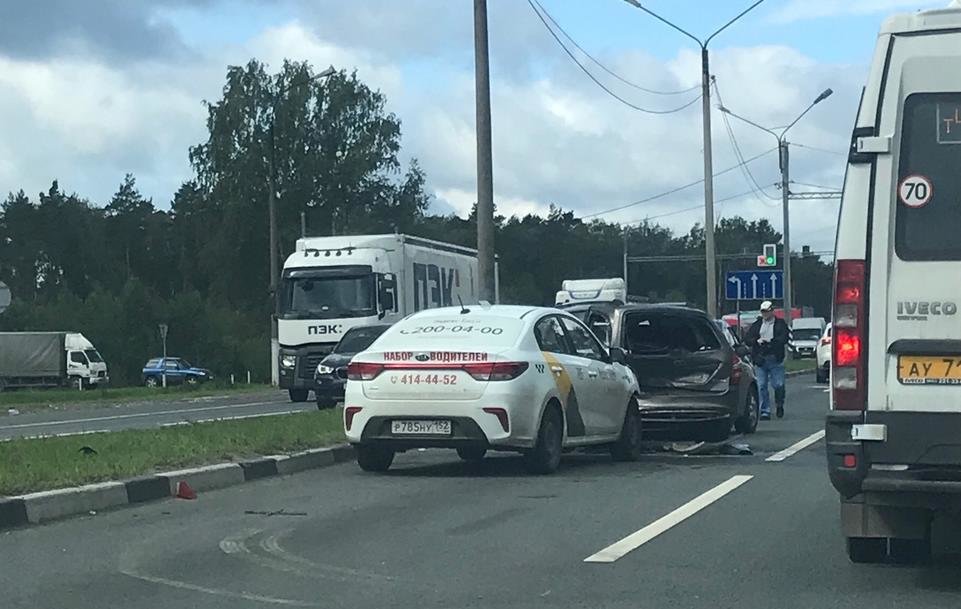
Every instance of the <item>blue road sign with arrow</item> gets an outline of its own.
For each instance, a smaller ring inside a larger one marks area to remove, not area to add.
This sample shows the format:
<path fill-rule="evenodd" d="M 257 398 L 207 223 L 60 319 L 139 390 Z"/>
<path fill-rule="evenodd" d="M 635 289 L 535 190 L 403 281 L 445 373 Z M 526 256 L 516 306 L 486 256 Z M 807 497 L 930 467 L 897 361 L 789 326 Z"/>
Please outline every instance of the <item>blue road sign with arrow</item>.
<path fill-rule="evenodd" d="M 742 271 L 727 271 L 726 276 L 726 300 L 750 300 L 783 299 L 783 270 L 744 270 Z"/>

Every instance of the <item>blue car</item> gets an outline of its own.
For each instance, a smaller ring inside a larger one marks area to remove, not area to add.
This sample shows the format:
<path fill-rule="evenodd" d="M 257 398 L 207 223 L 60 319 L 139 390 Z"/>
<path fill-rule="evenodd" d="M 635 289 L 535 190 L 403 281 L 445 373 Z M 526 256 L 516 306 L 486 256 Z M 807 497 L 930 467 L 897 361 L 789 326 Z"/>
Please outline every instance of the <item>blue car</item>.
<path fill-rule="evenodd" d="M 163 378 L 165 374 L 167 386 L 184 384 L 195 385 L 202 382 L 211 381 L 213 377 L 209 370 L 192 366 L 186 360 L 176 357 L 150 359 L 142 369 L 143 384 L 148 387 L 158 387 L 163 385 Z"/>

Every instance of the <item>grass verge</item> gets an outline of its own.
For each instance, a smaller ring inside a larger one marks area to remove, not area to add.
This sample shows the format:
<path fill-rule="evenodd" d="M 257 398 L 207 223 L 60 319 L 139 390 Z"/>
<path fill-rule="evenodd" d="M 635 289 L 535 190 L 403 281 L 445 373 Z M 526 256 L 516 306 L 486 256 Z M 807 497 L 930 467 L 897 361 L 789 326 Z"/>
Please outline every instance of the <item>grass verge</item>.
<path fill-rule="evenodd" d="M 784 363 L 786 372 L 789 372 L 805 370 L 809 370 L 813 372 L 816 366 L 816 360 L 812 358 L 802 359 L 792 359 L 789 354 L 785 359 Z"/>
<path fill-rule="evenodd" d="M 166 470 L 327 446 L 344 441 L 340 410 L 335 409 L 250 419 L 202 423 L 157 429 L 129 430 L 107 433 L 38 439 L 19 439 L 0 443 L 0 495 L 11 495 L 109 480 L 121 479 Z M 82 446 L 92 447 L 98 453 L 88 455 L 81 453 Z"/>
<path fill-rule="evenodd" d="M 192 387 L 187 385 L 164 388 L 132 387 L 116 387 L 98 388 L 81 391 L 75 389 L 25 390 L 11 391 L 0 393 L 0 407 L 28 407 L 44 408 L 51 405 L 98 402 L 128 402 L 154 400 L 161 398 L 198 397 L 228 393 L 243 393 L 267 390 L 271 386 L 258 384 L 230 385 L 209 384 Z"/>

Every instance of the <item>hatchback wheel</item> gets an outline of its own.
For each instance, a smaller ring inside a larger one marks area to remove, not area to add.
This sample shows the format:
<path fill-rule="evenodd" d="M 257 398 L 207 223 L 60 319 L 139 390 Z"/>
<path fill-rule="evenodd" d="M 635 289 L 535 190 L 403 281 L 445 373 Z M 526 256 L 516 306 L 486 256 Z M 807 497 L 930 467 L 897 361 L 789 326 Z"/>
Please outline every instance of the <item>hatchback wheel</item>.
<path fill-rule="evenodd" d="M 619 438 L 610 448 L 611 455 L 617 461 L 623 461 L 627 462 L 640 460 L 642 452 L 642 424 L 637 402 L 632 398 L 628 404 Z"/>
<path fill-rule="evenodd" d="M 156 377 L 151 376 L 145 379 L 145 386 L 147 387 L 154 388 L 159 387 L 160 383 Z"/>
<path fill-rule="evenodd" d="M 557 470 L 560 463 L 563 445 L 563 421 L 558 409 L 554 407 L 548 407 L 543 416 L 538 433 L 535 447 L 525 454 L 525 464 L 528 470 L 536 474 L 550 474 Z"/>
<path fill-rule="evenodd" d="M 738 434 L 753 434 L 756 430 L 759 418 L 759 408 L 757 392 L 756 388 L 752 387 L 748 393 L 745 411 L 742 415 L 735 419 L 734 426 Z"/>

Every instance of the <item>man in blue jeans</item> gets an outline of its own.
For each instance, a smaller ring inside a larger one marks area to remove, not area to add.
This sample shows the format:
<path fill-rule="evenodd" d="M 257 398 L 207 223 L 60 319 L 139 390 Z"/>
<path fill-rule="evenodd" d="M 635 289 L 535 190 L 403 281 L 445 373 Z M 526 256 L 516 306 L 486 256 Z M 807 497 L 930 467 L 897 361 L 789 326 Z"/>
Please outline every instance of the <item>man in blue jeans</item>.
<path fill-rule="evenodd" d="M 769 383 L 773 388 L 776 410 L 776 416 L 781 419 L 784 415 L 785 383 L 784 358 L 789 332 L 787 324 L 784 320 L 775 317 L 773 302 L 765 301 L 760 305 L 761 316 L 752 324 L 747 333 L 745 341 L 752 349 L 752 356 L 755 367 L 759 390 L 760 420 L 770 420 L 770 400 L 768 388 Z"/>

